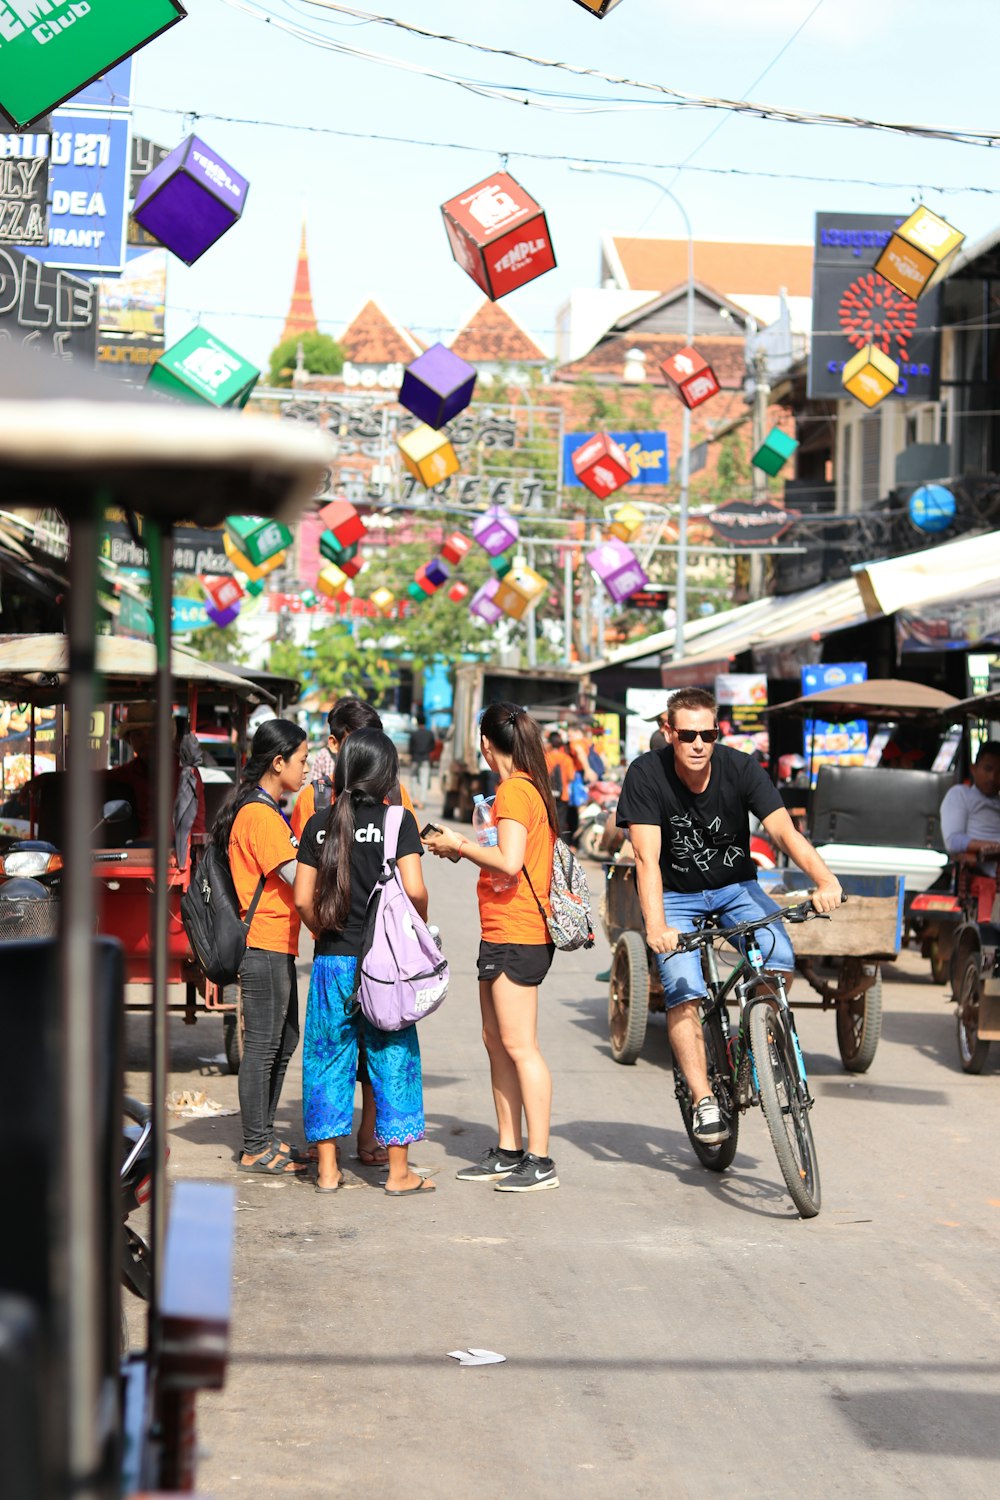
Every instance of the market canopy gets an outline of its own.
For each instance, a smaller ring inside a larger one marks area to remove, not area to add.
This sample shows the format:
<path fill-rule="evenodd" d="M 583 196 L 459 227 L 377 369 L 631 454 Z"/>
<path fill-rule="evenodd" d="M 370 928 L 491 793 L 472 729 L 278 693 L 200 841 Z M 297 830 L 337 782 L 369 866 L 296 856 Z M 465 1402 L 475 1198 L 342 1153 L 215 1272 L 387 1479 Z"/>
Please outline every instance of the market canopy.
<path fill-rule="evenodd" d="M 50 705 L 64 701 L 69 678 L 68 639 L 62 634 L 0 636 L 0 700 Z M 155 646 L 150 642 L 102 635 L 97 640 L 97 666 L 107 697 L 114 701 L 149 701 L 156 668 Z M 177 688 L 193 683 L 229 698 L 254 704 L 275 702 L 271 694 L 257 682 L 174 647 L 170 667 Z"/>
<path fill-rule="evenodd" d="M 781 716 L 824 719 L 831 722 L 844 723 L 854 720 L 864 720 L 868 722 L 895 722 L 902 719 L 923 719 L 952 716 L 958 702 L 953 696 L 923 684 L 895 679 L 870 679 L 863 682 L 820 691 L 765 710 L 770 717 Z"/>
<path fill-rule="evenodd" d="M 857 570 L 854 576 L 869 617 L 894 614 L 898 610 L 912 610 L 936 600 L 963 597 L 997 583 L 1000 573 L 1000 531 L 976 534 L 920 551 L 871 563 Z"/>
<path fill-rule="evenodd" d="M 951 720 L 958 720 L 964 718 L 979 718 L 985 720 L 1000 720 L 1000 690 L 956 701 L 946 716 Z"/>

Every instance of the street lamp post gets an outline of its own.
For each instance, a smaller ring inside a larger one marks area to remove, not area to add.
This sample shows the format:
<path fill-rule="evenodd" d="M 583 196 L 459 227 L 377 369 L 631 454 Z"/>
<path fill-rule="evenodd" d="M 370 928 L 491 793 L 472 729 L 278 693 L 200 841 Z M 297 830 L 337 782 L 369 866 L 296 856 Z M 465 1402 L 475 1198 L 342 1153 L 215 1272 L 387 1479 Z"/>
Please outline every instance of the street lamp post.
<path fill-rule="evenodd" d="M 691 418 L 690 410 L 685 404 L 683 408 L 677 563 L 677 575 L 675 591 L 675 633 L 673 656 L 676 662 L 684 657 L 687 617 L 687 591 L 686 584 L 689 495 Z M 655 179 L 643 175 L 587 164 L 572 164 L 570 170 L 631 179 L 654 186 L 664 196 L 670 199 L 682 217 L 687 239 L 686 341 L 689 347 L 694 339 L 695 284 L 694 279 L 694 244 L 690 220 L 681 202 L 671 190 Z M 662 522 L 650 546 L 650 551 L 659 539 L 665 526 Z"/>

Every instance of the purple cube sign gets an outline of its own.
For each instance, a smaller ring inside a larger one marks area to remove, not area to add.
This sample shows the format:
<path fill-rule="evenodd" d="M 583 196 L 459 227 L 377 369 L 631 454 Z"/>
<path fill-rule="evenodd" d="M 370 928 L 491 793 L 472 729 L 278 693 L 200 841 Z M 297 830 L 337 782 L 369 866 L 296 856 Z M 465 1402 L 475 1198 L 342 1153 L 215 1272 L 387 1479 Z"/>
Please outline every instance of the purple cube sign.
<path fill-rule="evenodd" d="M 587 563 L 596 574 L 615 603 L 621 603 L 631 594 L 648 584 L 648 578 L 642 566 L 632 550 L 618 539 L 608 539 L 586 555 Z"/>
<path fill-rule="evenodd" d="M 139 224 L 186 264 L 191 265 L 237 222 L 243 210 L 249 183 L 203 141 L 192 135 L 174 149 L 144 180 L 136 198 L 133 217 Z"/>

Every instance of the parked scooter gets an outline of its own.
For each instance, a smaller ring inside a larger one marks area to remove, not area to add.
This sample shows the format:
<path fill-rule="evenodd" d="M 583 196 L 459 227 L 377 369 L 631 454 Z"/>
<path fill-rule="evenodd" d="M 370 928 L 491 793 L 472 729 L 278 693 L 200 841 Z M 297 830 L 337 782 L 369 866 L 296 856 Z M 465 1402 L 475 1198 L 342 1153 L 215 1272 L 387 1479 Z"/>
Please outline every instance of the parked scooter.
<path fill-rule="evenodd" d="M 42 840 L 23 839 L 12 843 L 0 857 L 0 943 L 27 938 L 51 938 L 57 936 L 60 889 L 63 865 L 62 855 L 53 843 Z M 101 819 L 94 830 L 95 835 L 102 828 L 120 827 L 133 819 L 131 805 L 124 799 L 115 799 L 104 803 Z"/>
<path fill-rule="evenodd" d="M 620 794 L 620 786 L 617 782 L 603 781 L 592 782 L 588 788 L 588 800 L 579 810 L 577 831 L 573 841 L 580 853 L 595 859 L 600 856 L 604 834 L 609 818 L 613 821 Z"/>

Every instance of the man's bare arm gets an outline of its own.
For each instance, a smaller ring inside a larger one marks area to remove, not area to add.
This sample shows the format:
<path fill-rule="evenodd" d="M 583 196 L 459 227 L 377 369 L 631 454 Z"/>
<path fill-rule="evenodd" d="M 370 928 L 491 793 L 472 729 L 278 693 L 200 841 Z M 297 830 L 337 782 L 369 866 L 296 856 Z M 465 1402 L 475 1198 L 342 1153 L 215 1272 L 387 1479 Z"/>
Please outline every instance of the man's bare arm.
<path fill-rule="evenodd" d="M 827 867 L 812 844 L 796 830 L 787 809 L 780 808 L 763 820 L 763 827 L 774 843 L 814 882 L 813 905 L 818 912 L 831 913 L 841 904 L 842 890 L 836 877 Z"/>
<path fill-rule="evenodd" d="M 646 933 L 647 944 L 655 952 L 663 953 L 675 950 L 678 934 L 676 930 L 667 926 L 664 916 L 662 878 L 660 868 L 661 830 L 658 825 L 636 824 L 629 823 L 629 836 L 635 856 L 637 887 Z"/>

